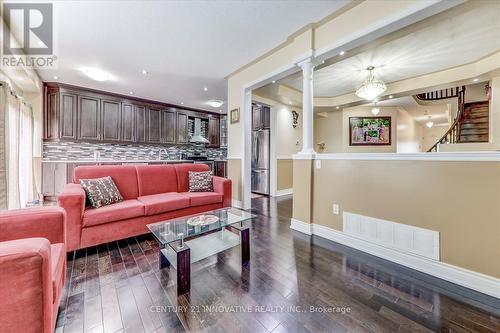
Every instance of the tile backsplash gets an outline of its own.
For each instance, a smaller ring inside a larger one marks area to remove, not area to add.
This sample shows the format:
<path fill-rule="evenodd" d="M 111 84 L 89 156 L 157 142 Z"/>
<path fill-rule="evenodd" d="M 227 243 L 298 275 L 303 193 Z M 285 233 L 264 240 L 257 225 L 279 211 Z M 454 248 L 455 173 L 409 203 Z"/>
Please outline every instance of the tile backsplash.
<path fill-rule="evenodd" d="M 79 142 L 64 141 L 54 142 L 45 141 L 43 144 L 43 160 L 66 160 L 64 161 L 94 159 L 97 150 L 99 158 L 104 159 L 111 159 L 120 161 L 139 160 L 157 160 L 159 155 L 160 150 L 165 149 L 161 156 L 162 159 L 176 160 L 181 158 L 181 153 L 190 153 L 199 151 L 201 152 L 205 151 L 208 157 L 216 159 L 218 158 L 225 159 L 228 151 L 224 148 L 202 148 L 191 145 L 168 145 L 163 146 L 143 144 L 122 144 Z"/>

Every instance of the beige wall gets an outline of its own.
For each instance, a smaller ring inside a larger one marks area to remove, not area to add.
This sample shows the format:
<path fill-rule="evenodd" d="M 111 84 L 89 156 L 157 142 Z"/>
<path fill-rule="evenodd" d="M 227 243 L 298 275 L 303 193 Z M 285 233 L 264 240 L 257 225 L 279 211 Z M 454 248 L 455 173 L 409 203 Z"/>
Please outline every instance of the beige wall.
<path fill-rule="evenodd" d="M 416 153 L 422 151 L 423 135 L 423 129 L 421 125 L 416 121 L 413 118 L 406 110 L 402 109 L 398 109 L 398 113 L 396 130 L 397 136 L 397 153 Z"/>
<path fill-rule="evenodd" d="M 315 149 L 318 148 L 317 144 L 321 142 L 325 142 L 325 149 L 322 153 L 338 153 L 381 152 L 385 153 L 390 152 L 396 152 L 398 139 L 396 134 L 398 118 L 398 110 L 394 107 L 380 107 L 380 112 L 377 116 L 390 116 L 392 120 L 391 136 L 392 138 L 390 146 L 349 146 L 349 117 L 374 116 L 371 112 L 372 107 L 362 106 L 343 109 L 327 112 L 326 111 L 324 116 L 316 116 L 314 120 L 314 139 Z"/>
<path fill-rule="evenodd" d="M 424 152 L 428 151 L 437 141 L 441 139 L 448 129 L 449 129 L 450 125 L 445 125 L 447 126 L 434 126 L 431 128 L 427 128 L 425 125 L 423 128 L 423 135 L 422 148 Z"/>
<path fill-rule="evenodd" d="M 241 193 L 240 191 L 242 187 L 241 182 L 241 159 L 232 158 L 228 158 L 227 163 L 228 168 L 227 172 L 227 176 L 232 182 L 232 196 L 234 200 L 242 201 L 241 200 Z"/>
<path fill-rule="evenodd" d="M 335 110 L 328 112 L 317 112 L 315 109 L 316 113 L 314 120 L 314 140 L 315 150 L 320 153 L 334 153 L 343 151 L 342 130 L 343 122 L 341 110 Z M 325 143 L 325 149 L 322 151 L 319 150 L 318 145 L 320 143 Z"/>
<path fill-rule="evenodd" d="M 500 277 L 500 261 L 492 259 L 500 257 L 500 162 L 451 162 L 429 161 L 380 161 L 358 160 L 323 160 L 321 169 L 314 169 L 313 198 L 313 222 L 342 231 L 342 211 L 350 212 L 433 230 L 440 231 L 441 261 L 495 277 Z M 333 216 L 331 208 L 333 203 L 340 204 L 341 214 Z"/>
<path fill-rule="evenodd" d="M 277 190 L 279 191 L 293 188 L 293 159 L 277 159 Z"/>
<path fill-rule="evenodd" d="M 293 218 L 306 223 L 312 223 L 312 188 L 313 166 L 313 160 L 306 160 L 294 159 L 293 162 L 293 207 L 292 214 Z"/>

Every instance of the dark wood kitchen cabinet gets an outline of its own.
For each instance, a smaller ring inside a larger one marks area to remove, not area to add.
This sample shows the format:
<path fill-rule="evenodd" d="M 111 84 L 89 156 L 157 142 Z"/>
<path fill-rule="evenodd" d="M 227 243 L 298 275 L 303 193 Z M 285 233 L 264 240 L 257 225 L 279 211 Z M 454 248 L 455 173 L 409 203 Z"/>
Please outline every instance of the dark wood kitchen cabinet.
<path fill-rule="evenodd" d="M 135 133 L 134 132 L 135 128 L 134 123 L 135 125 L 134 112 L 134 105 L 129 103 L 122 103 L 121 106 L 121 141 L 126 142 L 134 142 Z"/>
<path fill-rule="evenodd" d="M 135 142 L 146 142 L 147 129 L 146 114 L 146 108 L 143 106 L 139 106 L 135 105 L 134 107 L 135 113 Z"/>
<path fill-rule="evenodd" d="M 220 145 L 220 118 L 218 117 L 209 117 L 208 120 L 208 139 L 210 142 L 208 146 L 211 147 L 219 147 Z"/>
<path fill-rule="evenodd" d="M 78 96 L 78 126 L 77 139 L 82 140 L 98 140 L 101 138 L 100 131 L 101 124 L 100 111 L 100 101 L 98 98 L 86 96 Z"/>
<path fill-rule="evenodd" d="M 58 128 L 59 116 L 59 98 L 60 94 L 58 89 L 46 88 L 45 91 L 44 111 L 43 120 L 44 124 L 43 135 L 44 139 L 50 140 L 59 138 Z"/>
<path fill-rule="evenodd" d="M 168 110 L 164 110 L 162 111 L 162 115 L 161 128 L 162 138 L 161 138 L 163 143 L 175 143 L 176 113 L 175 111 Z"/>
<path fill-rule="evenodd" d="M 170 104 L 152 101 L 139 98 L 99 91 L 92 89 L 57 83 L 44 83 L 44 93 L 43 134 L 44 140 L 61 140 L 87 142 L 109 142 L 166 144 L 189 144 L 190 132 L 194 132 L 194 119 L 201 119 L 201 134 L 210 141 L 209 147 L 219 147 L 221 143 L 220 115 L 212 112 L 179 107 Z"/>
<path fill-rule="evenodd" d="M 101 139 L 107 141 L 119 141 L 121 137 L 121 106 L 119 102 L 115 101 L 102 100 L 101 105 Z"/>
<path fill-rule="evenodd" d="M 185 144 L 188 143 L 189 139 L 188 130 L 188 116 L 187 114 L 178 112 L 177 115 L 177 143 L 181 144 Z"/>
<path fill-rule="evenodd" d="M 65 139 L 77 139 L 77 99 L 77 95 L 70 93 L 65 92 L 61 92 L 60 97 L 60 124 L 59 122 L 60 130 L 60 138 Z"/>
<path fill-rule="evenodd" d="M 160 109 L 152 108 L 147 108 L 147 120 L 148 124 L 147 129 L 147 142 L 152 143 L 161 143 L 161 116 L 162 112 Z"/>

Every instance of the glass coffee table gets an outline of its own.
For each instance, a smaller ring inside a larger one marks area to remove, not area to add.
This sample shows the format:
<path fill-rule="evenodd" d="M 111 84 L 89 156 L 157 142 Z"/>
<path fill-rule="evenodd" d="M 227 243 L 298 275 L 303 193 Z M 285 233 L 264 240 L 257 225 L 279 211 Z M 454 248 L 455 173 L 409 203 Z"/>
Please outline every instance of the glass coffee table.
<path fill-rule="evenodd" d="M 147 226 L 159 243 L 160 247 L 160 268 L 173 267 L 177 270 L 177 290 L 178 296 L 190 291 L 190 268 L 191 264 L 218 253 L 241 244 L 241 258 L 242 266 L 248 263 L 250 258 L 250 222 L 255 215 L 236 208 L 224 208 L 178 218 L 171 219 L 148 225 Z"/>

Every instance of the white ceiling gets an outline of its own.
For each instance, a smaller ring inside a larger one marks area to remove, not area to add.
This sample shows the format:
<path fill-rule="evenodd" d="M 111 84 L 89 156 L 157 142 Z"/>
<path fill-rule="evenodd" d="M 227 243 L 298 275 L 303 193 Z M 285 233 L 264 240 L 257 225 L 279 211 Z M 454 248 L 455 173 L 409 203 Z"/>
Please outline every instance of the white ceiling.
<path fill-rule="evenodd" d="M 371 65 L 379 67 L 374 71 L 376 76 L 388 83 L 468 63 L 500 50 L 500 1 L 490 1 L 478 3 L 471 2 L 456 10 L 457 15 L 441 14 L 433 19 L 435 23 L 396 39 L 351 57 L 346 52 L 346 59 L 316 71 L 314 75 L 314 96 L 336 96 L 355 91 L 366 77 L 368 72 L 364 69 Z M 281 83 L 302 91 L 302 78 L 300 74 L 291 76 L 280 81 Z"/>
<path fill-rule="evenodd" d="M 135 96 L 176 104 L 184 102 L 186 106 L 211 110 L 226 110 L 225 106 L 215 109 L 205 104 L 210 99 L 226 100 L 227 93 L 225 76 L 286 40 L 288 36 L 309 23 L 317 21 L 339 9 L 351 0 L 331 1 L 122 1 L 54 1 L 54 30 L 55 52 L 59 61 L 57 70 L 40 70 L 39 74 L 44 81 L 54 81 L 54 76 L 58 76 L 60 82 L 125 94 L 133 91 Z M 81 67 L 96 67 L 113 75 L 113 80 L 102 82 L 93 81 L 79 72 Z M 141 74 L 142 68 L 150 72 L 147 76 Z"/>

